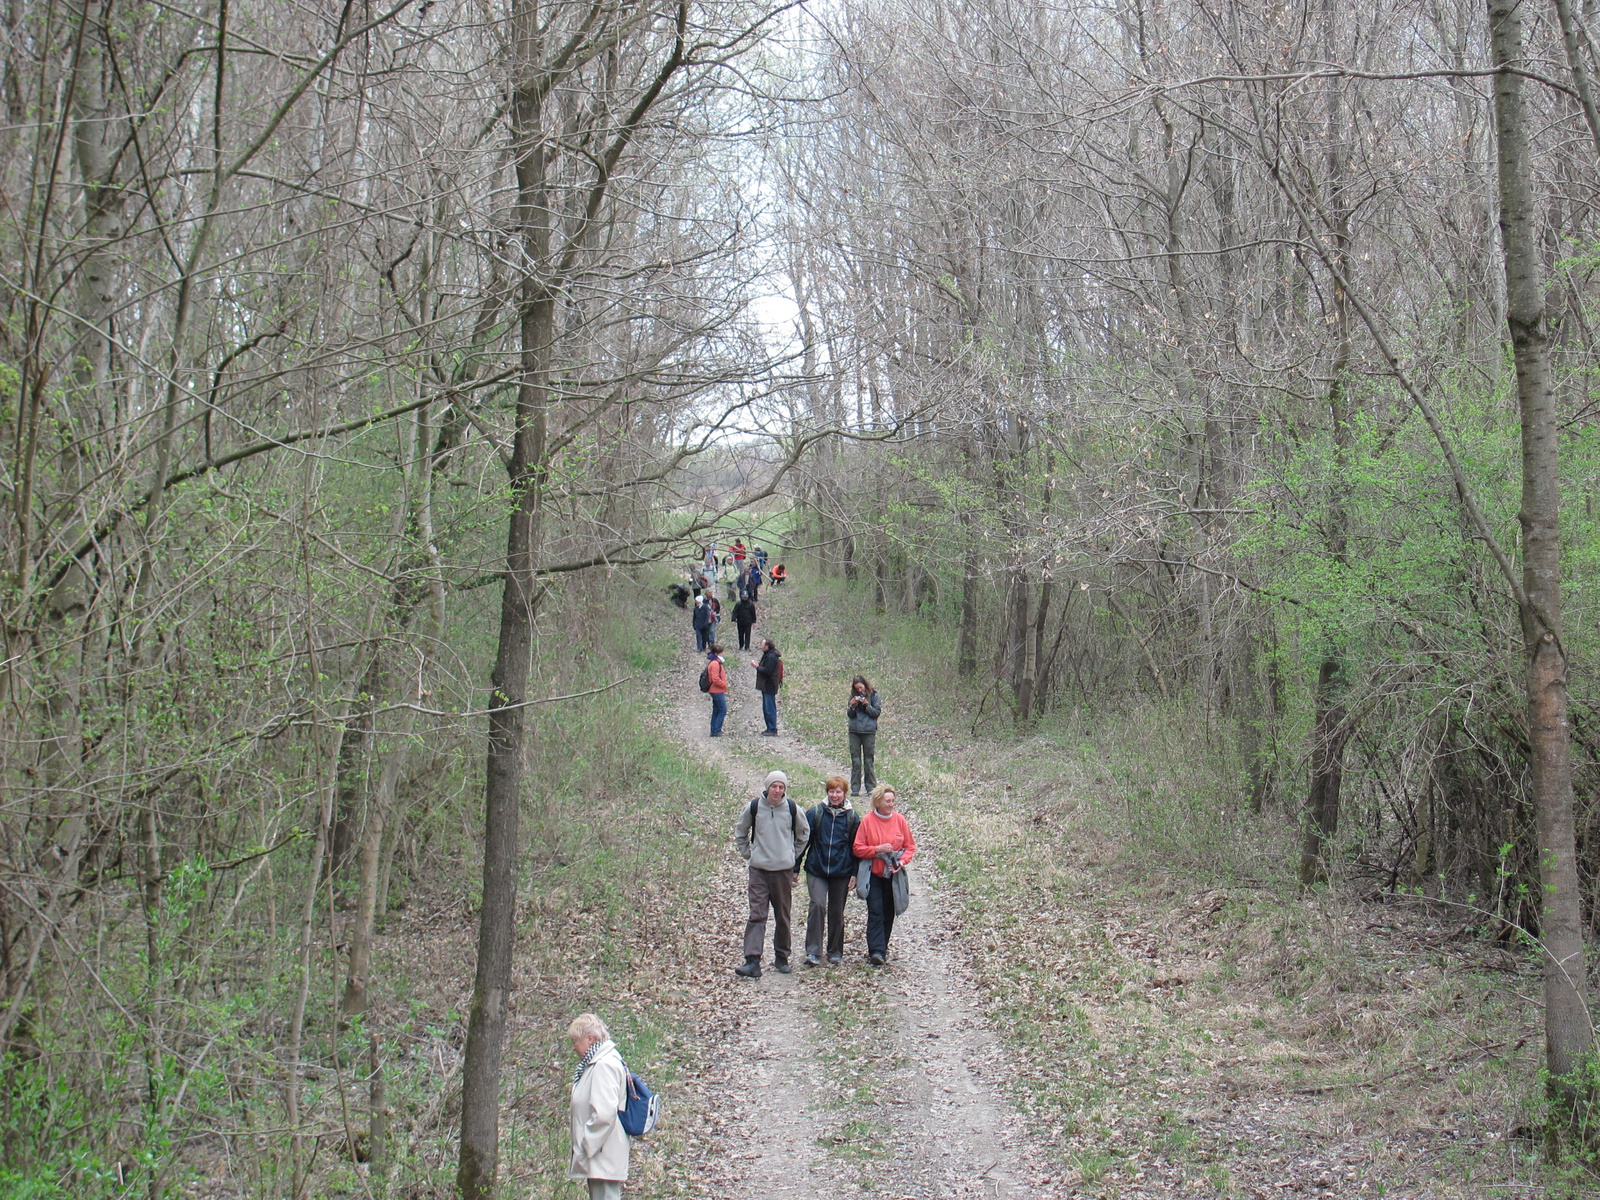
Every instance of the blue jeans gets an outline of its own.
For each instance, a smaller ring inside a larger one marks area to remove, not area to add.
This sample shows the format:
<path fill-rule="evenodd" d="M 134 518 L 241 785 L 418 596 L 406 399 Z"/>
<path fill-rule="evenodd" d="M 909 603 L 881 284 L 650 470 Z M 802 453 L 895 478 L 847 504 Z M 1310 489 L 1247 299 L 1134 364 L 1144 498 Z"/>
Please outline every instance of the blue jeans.
<path fill-rule="evenodd" d="M 762 692 L 762 711 L 767 731 L 777 731 L 777 710 L 776 693 Z"/>
<path fill-rule="evenodd" d="M 712 707 L 711 711 L 710 732 L 712 736 L 720 736 L 722 731 L 727 712 L 727 699 L 725 693 L 711 693 Z"/>

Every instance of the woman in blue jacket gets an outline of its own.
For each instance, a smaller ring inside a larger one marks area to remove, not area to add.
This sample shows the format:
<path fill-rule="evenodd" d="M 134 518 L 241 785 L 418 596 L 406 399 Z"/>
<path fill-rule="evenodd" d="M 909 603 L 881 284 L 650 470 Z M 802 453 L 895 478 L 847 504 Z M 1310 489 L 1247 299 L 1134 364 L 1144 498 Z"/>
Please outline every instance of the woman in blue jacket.
<path fill-rule="evenodd" d="M 805 938 L 805 966 L 820 966 L 826 924 L 826 952 L 829 965 L 837 965 L 842 961 L 845 901 L 853 885 L 858 865 L 852 846 L 861 819 L 846 802 L 846 779 L 836 776 L 825 781 L 826 802 L 816 806 L 807 814 L 812 833 L 805 858 L 809 904 Z"/>

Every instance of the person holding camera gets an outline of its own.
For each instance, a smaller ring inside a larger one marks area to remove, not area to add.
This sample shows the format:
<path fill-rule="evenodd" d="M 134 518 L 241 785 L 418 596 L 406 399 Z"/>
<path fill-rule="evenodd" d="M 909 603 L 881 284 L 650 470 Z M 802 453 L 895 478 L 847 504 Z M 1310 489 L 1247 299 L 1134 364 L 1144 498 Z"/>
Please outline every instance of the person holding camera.
<path fill-rule="evenodd" d="M 852 680 L 850 696 L 847 705 L 847 729 L 852 766 L 850 783 L 852 796 L 860 795 L 863 790 L 870 792 L 876 787 L 875 766 L 875 746 L 878 720 L 881 710 L 879 696 L 864 676 L 857 674 Z"/>

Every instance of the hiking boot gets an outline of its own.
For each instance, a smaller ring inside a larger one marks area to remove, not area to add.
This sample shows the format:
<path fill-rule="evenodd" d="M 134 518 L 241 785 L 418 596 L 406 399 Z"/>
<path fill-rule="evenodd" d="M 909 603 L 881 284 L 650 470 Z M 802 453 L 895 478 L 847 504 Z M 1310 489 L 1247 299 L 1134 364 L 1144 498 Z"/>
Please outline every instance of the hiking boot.
<path fill-rule="evenodd" d="M 768 737 L 774 737 L 778 736 L 778 731 L 773 729 L 772 729 L 762 731 L 761 736 Z"/>
<path fill-rule="evenodd" d="M 735 974 L 746 978 L 759 979 L 761 975 L 761 969 L 759 957 L 747 957 L 743 965 L 734 969 Z"/>
<path fill-rule="evenodd" d="M 842 956 L 838 955 L 829 955 L 827 961 L 829 966 L 839 966 L 842 962 Z"/>
<path fill-rule="evenodd" d="M 885 955 L 877 952 L 872 952 L 869 956 L 869 961 L 872 965 L 880 967 L 886 965 L 886 959 Z"/>
<path fill-rule="evenodd" d="M 775 968 L 777 972 L 786 975 L 791 973 L 791 967 L 787 959 L 780 959 L 775 962 Z"/>
<path fill-rule="evenodd" d="M 821 965 L 819 957 L 814 954 L 807 954 L 803 960 L 805 967 L 816 967 Z"/>

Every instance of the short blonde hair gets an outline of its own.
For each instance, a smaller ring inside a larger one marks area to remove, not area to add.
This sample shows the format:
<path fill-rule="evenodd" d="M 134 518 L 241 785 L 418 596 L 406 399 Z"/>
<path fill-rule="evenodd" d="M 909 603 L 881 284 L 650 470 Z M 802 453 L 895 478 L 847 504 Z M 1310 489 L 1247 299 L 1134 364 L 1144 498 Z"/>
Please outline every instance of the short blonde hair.
<path fill-rule="evenodd" d="M 583 1013 L 573 1019 L 568 1027 L 567 1034 L 569 1038 L 592 1037 L 599 1041 L 603 1041 L 609 1039 L 609 1033 L 603 1021 L 594 1013 Z"/>
<path fill-rule="evenodd" d="M 875 809 L 879 800 L 887 793 L 895 793 L 897 798 L 897 792 L 895 786 L 885 783 L 879 783 L 872 791 L 869 798 L 869 804 Z"/>

